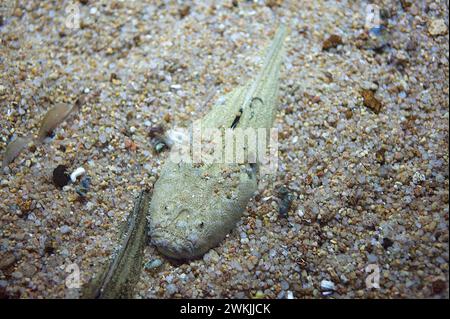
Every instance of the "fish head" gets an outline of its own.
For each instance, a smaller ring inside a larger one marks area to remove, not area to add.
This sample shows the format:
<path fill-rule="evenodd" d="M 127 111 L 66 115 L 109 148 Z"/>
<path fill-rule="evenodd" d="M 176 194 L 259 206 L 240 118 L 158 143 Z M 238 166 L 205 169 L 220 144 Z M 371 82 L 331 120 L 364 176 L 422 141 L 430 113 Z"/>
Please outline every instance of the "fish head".
<path fill-rule="evenodd" d="M 188 259 L 199 257 L 211 248 L 217 245 L 231 230 L 242 215 L 249 200 L 256 190 L 256 177 L 245 174 L 236 169 L 224 169 L 217 165 L 196 167 L 192 164 L 166 164 L 161 175 L 154 188 L 152 200 L 149 209 L 149 234 L 152 242 L 162 254 L 175 259 Z"/>

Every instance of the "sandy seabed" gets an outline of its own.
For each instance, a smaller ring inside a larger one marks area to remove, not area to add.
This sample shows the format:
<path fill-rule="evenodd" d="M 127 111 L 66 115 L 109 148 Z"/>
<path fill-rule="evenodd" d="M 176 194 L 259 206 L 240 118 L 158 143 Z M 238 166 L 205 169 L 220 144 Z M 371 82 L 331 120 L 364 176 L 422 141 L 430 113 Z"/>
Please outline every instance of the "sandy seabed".
<path fill-rule="evenodd" d="M 259 70 L 260 57 L 280 22 L 289 27 L 280 91 L 280 104 L 275 126 L 279 131 L 279 165 L 272 182 L 259 190 L 236 227 L 221 244 L 198 260 L 177 264 L 169 262 L 150 245 L 145 248 L 144 261 L 157 266 L 143 271 L 134 293 L 138 298 L 448 298 L 448 262 L 449 74 L 448 1 L 374 1 L 372 6 L 379 9 L 381 28 L 372 28 L 367 1 L 211 1 L 75 1 L 2 1 L 0 21 L 0 147 L 1 153 L 13 138 L 37 133 L 44 114 L 55 102 L 74 103 L 83 93 L 88 97 L 82 107 L 56 128 L 54 140 L 25 150 L 0 175 L 0 296 L 7 298 L 59 298 L 67 296 L 68 265 L 79 267 L 83 285 L 107 261 L 117 245 L 120 226 L 127 217 L 140 190 L 152 187 L 169 152 L 155 152 L 148 133 L 155 127 L 185 127 L 206 113 L 222 95 L 251 79 Z M 66 165 L 70 172 L 82 166 L 92 181 L 84 199 L 78 194 L 80 181 L 58 189 L 51 178 L 58 165 Z M 285 186 L 294 198 L 286 218 L 279 215 L 279 186 Z"/>

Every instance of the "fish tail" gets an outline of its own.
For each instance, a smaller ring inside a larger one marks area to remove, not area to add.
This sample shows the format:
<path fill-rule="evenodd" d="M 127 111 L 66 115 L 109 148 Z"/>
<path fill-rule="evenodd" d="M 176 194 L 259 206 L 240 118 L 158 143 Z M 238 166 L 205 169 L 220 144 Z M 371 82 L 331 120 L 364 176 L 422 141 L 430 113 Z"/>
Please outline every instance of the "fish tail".
<path fill-rule="evenodd" d="M 251 85 L 244 99 L 244 107 L 248 106 L 253 98 L 257 96 L 261 98 L 259 95 L 264 95 L 265 89 L 270 88 L 274 89 L 277 85 L 282 57 L 284 52 L 283 45 L 286 34 L 286 25 L 280 25 L 277 30 L 271 45 L 268 47 L 261 71 Z"/>
<path fill-rule="evenodd" d="M 281 25 L 276 32 L 271 45 L 267 49 L 263 64 L 261 69 L 257 76 L 247 88 L 241 108 L 244 114 L 242 120 L 243 126 L 256 127 L 271 127 L 277 110 L 277 99 L 279 87 L 279 77 L 281 64 L 284 54 L 284 48 L 283 46 L 287 31 L 286 25 Z"/>
<path fill-rule="evenodd" d="M 287 30 L 285 25 L 280 25 L 277 30 L 271 45 L 267 50 L 264 62 L 263 67 L 258 77 L 256 82 L 262 82 L 265 78 L 270 77 L 271 73 L 273 73 L 274 69 L 279 69 L 284 52 L 284 40 L 286 36 Z"/>

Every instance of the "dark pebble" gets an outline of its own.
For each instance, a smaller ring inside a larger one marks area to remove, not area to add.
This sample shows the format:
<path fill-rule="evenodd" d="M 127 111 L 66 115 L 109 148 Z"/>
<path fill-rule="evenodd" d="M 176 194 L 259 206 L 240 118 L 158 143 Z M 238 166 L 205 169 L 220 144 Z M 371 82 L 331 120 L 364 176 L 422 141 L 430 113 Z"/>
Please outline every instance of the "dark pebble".
<path fill-rule="evenodd" d="M 68 173 L 67 175 L 67 167 L 64 165 L 59 165 L 54 169 L 53 174 L 53 181 L 55 185 L 61 188 L 68 184 L 70 180 L 70 177 Z"/>
<path fill-rule="evenodd" d="M 152 138 L 150 142 L 153 148 L 156 153 L 160 153 L 166 149 L 168 149 L 168 146 L 164 139 L 165 138 L 161 136 L 157 136 L 153 138 Z"/>
<path fill-rule="evenodd" d="M 66 152 L 66 146 L 61 144 L 59 147 L 59 150 L 62 152 Z"/>
<path fill-rule="evenodd" d="M 158 125 L 157 126 L 151 127 L 148 134 L 150 138 L 151 138 L 163 135 L 165 130 L 164 129 L 162 126 Z"/>
<path fill-rule="evenodd" d="M 86 176 L 82 178 L 81 183 L 82 187 L 86 189 L 87 190 L 89 189 L 90 185 L 90 177 Z"/>
<path fill-rule="evenodd" d="M 387 238 L 383 238 L 383 240 L 382 245 L 385 250 L 386 250 L 393 245 L 394 242 L 391 239 Z"/>
<path fill-rule="evenodd" d="M 55 240 L 51 238 L 47 238 L 45 241 L 44 246 L 44 253 L 48 255 L 51 255 L 55 253 L 56 248 L 56 244 Z"/>
<path fill-rule="evenodd" d="M 81 184 L 80 186 L 76 188 L 76 192 L 79 196 L 83 198 L 87 196 L 87 193 L 90 187 L 91 180 L 89 176 L 84 176 L 81 180 Z"/>
<path fill-rule="evenodd" d="M 378 150 L 375 155 L 376 159 L 377 162 L 383 165 L 384 163 L 385 165 L 385 154 L 386 150 L 382 148 Z"/>
<path fill-rule="evenodd" d="M 284 186 L 281 186 L 278 190 L 278 195 L 280 199 L 279 208 L 279 215 L 284 218 L 286 218 L 291 207 L 292 202 L 294 198 L 294 195 L 290 193 L 288 189 Z"/>
<path fill-rule="evenodd" d="M 363 102 L 366 107 L 370 109 L 375 113 L 377 114 L 381 111 L 382 107 L 382 103 L 378 100 L 376 99 L 375 94 L 373 91 L 364 89 L 364 90 L 361 91 L 361 94 L 363 98 L 364 102 Z"/>
<path fill-rule="evenodd" d="M 185 6 L 183 7 L 179 10 L 179 13 L 181 19 L 182 19 L 188 15 L 189 15 L 191 8 L 189 6 Z"/>
<path fill-rule="evenodd" d="M 445 289 L 446 287 L 446 283 L 442 280 L 438 279 L 432 283 L 432 290 L 434 294 L 438 294 L 442 293 Z"/>

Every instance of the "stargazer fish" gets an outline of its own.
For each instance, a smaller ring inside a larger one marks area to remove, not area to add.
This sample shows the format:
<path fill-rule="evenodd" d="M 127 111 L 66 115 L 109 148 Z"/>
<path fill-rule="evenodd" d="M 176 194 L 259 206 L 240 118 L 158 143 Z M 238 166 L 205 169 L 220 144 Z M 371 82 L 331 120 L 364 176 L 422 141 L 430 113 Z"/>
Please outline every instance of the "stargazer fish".
<path fill-rule="evenodd" d="M 177 162 L 167 160 L 162 168 L 160 177 L 154 186 L 153 196 L 148 210 L 149 222 L 149 234 L 151 241 L 163 255 L 176 259 L 187 259 L 199 257 L 213 247 L 219 244 L 234 227 L 243 214 L 249 201 L 257 190 L 258 163 L 254 165 L 243 163 L 201 163 Z M 260 72 L 250 83 L 231 92 L 200 120 L 202 127 L 209 128 L 243 128 L 268 129 L 272 128 L 278 105 L 279 75 L 283 57 L 283 44 L 286 32 L 285 26 L 280 26 L 275 35 L 272 44 L 268 49 Z"/>

